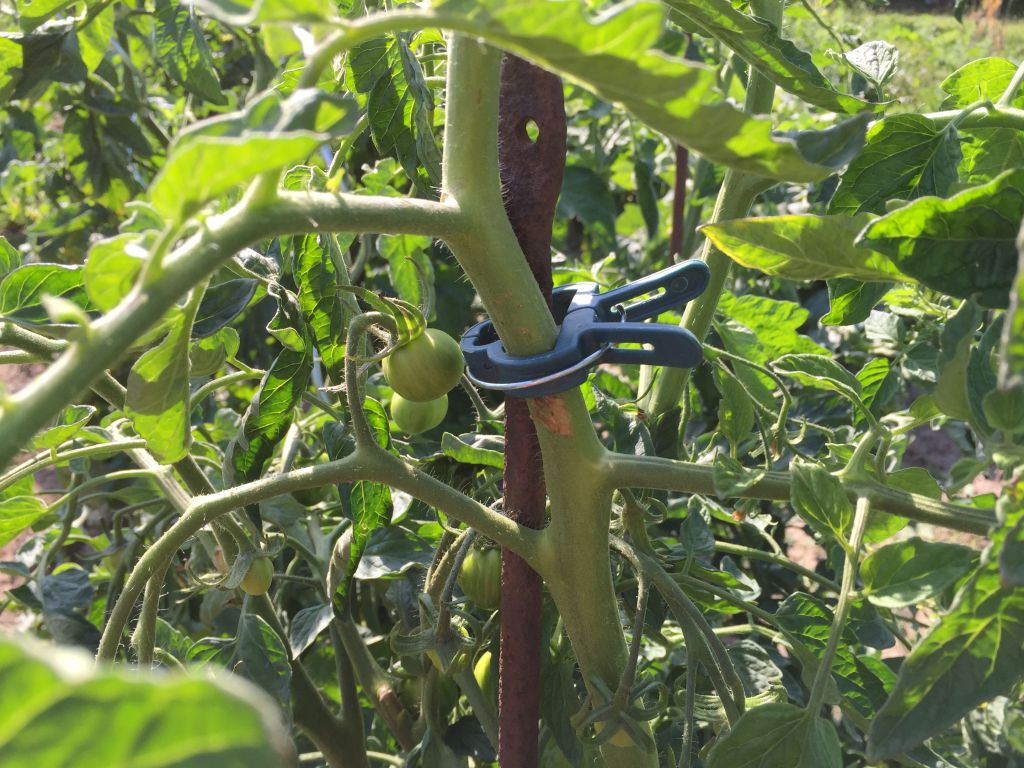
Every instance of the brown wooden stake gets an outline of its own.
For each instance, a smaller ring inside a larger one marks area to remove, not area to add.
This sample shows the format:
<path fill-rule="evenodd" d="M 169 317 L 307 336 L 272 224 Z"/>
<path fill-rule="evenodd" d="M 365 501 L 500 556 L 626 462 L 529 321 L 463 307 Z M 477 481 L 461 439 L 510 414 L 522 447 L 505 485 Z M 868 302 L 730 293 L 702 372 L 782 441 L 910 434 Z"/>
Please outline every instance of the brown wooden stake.
<path fill-rule="evenodd" d="M 561 79 L 515 57 L 506 55 L 502 63 L 499 124 L 499 157 L 505 205 L 512 227 L 539 286 L 550 301 L 552 284 L 550 251 L 552 222 L 562 182 L 566 148 L 566 123 Z M 509 551 L 502 550 L 501 648 L 499 659 L 499 763 L 502 768 L 536 768 L 538 761 L 542 580 L 526 563 Z M 546 491 L 536 433 L 524 399 L 506 398 L 505 427 L 504 513 L 524 525 L 540 529 L 544 523 Z"/>
<path fill-rule="evenodd" d="M 686 187 L 688 175 L 688 165 L 689 157 L 688 150 L 681 145 L 677 145 L 675 151 L 675 179 L 670 238 L 670 258 L 676 261 L 680 260 L 682 256 L 683 225 L 686 196 Z"/>

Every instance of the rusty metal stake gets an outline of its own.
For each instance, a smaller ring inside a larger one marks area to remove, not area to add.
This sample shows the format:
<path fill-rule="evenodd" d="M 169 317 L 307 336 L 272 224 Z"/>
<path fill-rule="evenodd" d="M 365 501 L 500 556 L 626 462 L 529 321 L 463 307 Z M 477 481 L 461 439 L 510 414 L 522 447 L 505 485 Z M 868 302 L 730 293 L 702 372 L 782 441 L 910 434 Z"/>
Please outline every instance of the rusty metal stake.
<path fill-rule="evenodd" d="M 505 55 L 502 66 L 499 117 L 499 157 L 505 207 L 515 233 L 539 286 L 549 301 L 552 287 L 550 251 L 551 229 L 565 165 L 566 125 L 561 79 L 511 55 Z M 542 585 L 540 577 L 522 560 L 507 550 L 502 551 L 501 647 L 499 661 L 499 763 L 502 768 L 536 768 L 538 761 Z M 537 436 L 524 399 L 506 398 L 505 427 L 504 511 L 521 524 L 536 528 L 544 526 L 546 491 Z"/>

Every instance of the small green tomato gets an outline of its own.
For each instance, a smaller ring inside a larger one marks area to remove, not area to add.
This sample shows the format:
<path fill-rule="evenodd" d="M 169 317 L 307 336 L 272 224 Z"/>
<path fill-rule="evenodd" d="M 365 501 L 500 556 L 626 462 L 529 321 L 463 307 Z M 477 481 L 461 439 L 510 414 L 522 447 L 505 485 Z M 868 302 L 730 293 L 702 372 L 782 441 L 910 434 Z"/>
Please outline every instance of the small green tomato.
<path fill-rule="evenodd" d="M 391 416 L 396 425 L 404 432 L 410 435 L 418 434 L 434 428 L 442 422 L 447 412 L 448 399 L 446 394 L 436 399 L 426 402 L 420 402 L 409 400 L 396 393 L 391 399 Z"/>
<path fill-rule="evenodd" d="M 495 610 L 500 607 L 501 593 L 501 550 L 493 548 L 484 550 L 472 548 L 464 559 L 457 581 L 464 594 L 476 605 L 487 610 Z"/>
<path fill-rule="evenodd" d="M 272 582 L 274 571 L 274 567 L 270 558 L 263 556 L 259 556 L 252 563 L 240 584 L 241 589 L 249 595 L 258 596 L 266 594 Z"/>
<path fill-rule="evenodd" d="M 457 385 L 464 371 L 465 361 L 459 345 L 451 336 L 437 329 L 427 328 L 424 332 L 408 343 L 398 348 L 384 359 L 382 366 L 386 379 L 393 390 L 407 400 L 419 402 L 433 401 L 444 395 Z"/>

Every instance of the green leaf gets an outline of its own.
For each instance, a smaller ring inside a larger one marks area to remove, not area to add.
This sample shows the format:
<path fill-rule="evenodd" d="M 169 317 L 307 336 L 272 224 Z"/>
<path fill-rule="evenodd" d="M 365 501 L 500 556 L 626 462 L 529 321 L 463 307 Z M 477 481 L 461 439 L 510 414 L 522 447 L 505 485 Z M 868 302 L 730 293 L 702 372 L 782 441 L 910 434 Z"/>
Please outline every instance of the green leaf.
<path fill-rule="evenodd" d="M 856 403 L 860 403 L 861 383 L 855 376 L 831 358 L 818 355 L 790 354 L 779 358 L 772 366 L 780 374 L 796 379 L 803 386 L 836 392 Z"/>
<path fill-rule="evenodd" d="M 6 545 L 20 533 L 46 514 L 46 508 L 42 501 L 33 496 L 11 496 L 0 500 L 0 546 Z"/>
<path fill-rule="evenodd" d="M 0 236 L 0 278 L 5 276 L 14 269 L 21 265 L 21 257 L 18 251 L 4 237 Z"/>
<path fill-rule="evenodd" d="M 218 371 L 228 358 L 232 358 L 237 354 L 240 342 L 239 335 L 233 328 L 224 327 L 211 336 L 203 337 L 190 343 L 189 355 L 192 377 L 197 377 L 211 375 Z"/>
<path fill-rule="evenodd" d="M 754 411 L 750 396 L 737 378 L 716 368 L 716 384 L 722 396 L 718 405 L 718 429 L 726 438 L 734 450 L 740 442 L 751 437 L 754 429 Z"/>
<path fill-rule="evenodd" d="M 41 303 L 42 296 L 47 295 L 68 299 L 84 309 L 89 303 L 82 284 L 82 267 L 51 264 L 33 263 L 16 268 L 7 274 L 0 283 L 0 315 L 17 317 L 32 322 L 46 321 L 47 314 Z"/>
<path fill-rule="evenodd" d="M 962 182 L 966 185 L 976 185 L 988 182 L 1008 170 L 1024 167 L 1024 136 L 1019 130 L 1010 128 L 982 128 L 965 131 L 965 137 L 961 147 L 963 158 L 959 167 L 959 174 Z"/>
<path fill-rule="evenodd" d="M 839 739 L 833 724 L 802 709 L 787 703 L 769 703 L 746 711 L 728 732 L 714 744 L 709 755 L 709 768 L 834 768 L 842 768 L 843 762 Z"/>
<path fill-rule="evenodd" d="M 222 105 L 227 104 L 227 99 L 222 92 L 211 54 L 193 9 L 188 5 L 171 0 L 156 0 L 154 29 L 157 58 L 166 73 L 189 92 L 200 99 L 213 104 Z"/>
<path fill-rule="evenodd" d="M 189 333 L 192 317 L 182 317 L 171 326 L 171 330 L 160 344 L 144 353 L 132 367 L 127 380 L 126 413 L 132 419 L 136 431 L 147 443 L 148 448 L 161 463 L 172 464 L 185 457 L 191 444 L 189 385 L 190 372 L 189 351 Z"/>
<path fill-rule="evenodd" d="M 23 64 L 22 46 L 16 42 L 0 36 L 0 102 L 5 102 L 17 86 Z"/>
<path fill-rule="evenodd" d="M 46 21 L 64 10 L 76 0 L 17 0 L 17 9 L 20 27 L 23 31 L 30 32 L 40 26 Z"/>
<path fill-rule="evenodd" d="M 735 459 L 730 456 L 719 454 L 713 464 L 713 481 L 716 495 L 725 498 L 738 496 L 760 481 L 765 475 L 766 471 L 762 468 L 751 468 L 743 466 Z"/>
<path fill-rule="evenodd" d="M 502 447 L 501 438 L 491 435 L 478 435 L 473 433 L 457 436 L 446 431 L 442 436 L 441 443 L 441 451 L 448 457 L 460 463 L 491 467 L 501 470 L 504 466 L 504 455 L 502 451 L 494 449 Z"/>
<path fill-rule="evenodd" d="M 845 63 L 858 74 L 870 83 L 878 87 L 882 86 L 893 78 L 898 68 L 899 57 L 898 48 L 884 41 L 869 41 L 852 50 L 837 54 L 829 50 L 830 55 L 837 60 Z"/>
<path fill-rule="evenodd" d="M 861 393 L 863 401 L 875 415 L 879 415 L 881 408 L 893 396 L 897 383 L 895 376 L 891 370 L 889 359 L 878 357 L 870 360 L 857 372 L 856 377 L 861 385 Z"/>
<path fill-rule="evenodd" d="M 299 304 L 312 334 L 325 369 L 333 382 L 344 381 L 344 369 L 347 325 L 353 313 L 350 308 L 350 303 L 346 303 L 339 294 L 337 285 L 348 282 L 347 275 L 339 275 L 339 268 L 346 269 L 343 260 L 336 264 L 331 252 L 334 246 L 330 241 L 331 235 L 309 234 L 297 242 L 294 269 Z"/>
<path fill-rule="evenodd" d="M 1024 212 L 1024 168 L 1003 174 L 989 183 L 965 190 L 948 199 L 927 197 L 898 209 L 868 225 L 858 241 L 890 257 L 900 270 L 935 290 L 961 298 L 975 297 L 980 304 L 989 307 L 1006 307 L 1017 264 L 1016 238 Z"/>
<path fill-rule="evenodd" d="M 275 359 L 261 381 L 258 393 L 244 414 L 238 436 L 230 444 L 227 452 L 226 477 L 229 485 L 251 481 L 260 476 L 264 465 L 291 425 L 295 408 L 308 384 L 312 369 L 312 348 L 306 327 L 294 298 L 283 289 L 275 296 L 278 300 L 278 313 L 273 320 L 282 328 L 289 328 L 302 343 L 301 348 L 285 347 Z"/>
<path fill-rule="evenodd" d="M 115 307 L 131 290 L 139 273 L 144 265 L 149 245 L 154 238 L 131 233 L 114 236 L 97 242 L 90 247 L 82 276 L 86 292 L 91 302 L 100 309 L 106 311 Z"/>
<path fill-rule="evenodd" d="M 800 461 L 793 461 L 792 468 L 791 502 L 795 511 L 818 532 L 845 541 L 852 525 L 854 509 L 838 479 L 819 465 Z"/>
<path fill-rule="evenodd" d="M 213 334 L 228 324 L 246 308 L 255 294 L 258 283 L 255 279 L 241 278 L 223 282 L 208 288 L 198 309 L 192 332 L 193 337 L 205 337 Z"/>
<path fill-rule="evenodd" d="M 289 630 L 289 645 L 293 659 L 297 659 L 315 642 L 317 638 L 331 623 L 334 617 L 334 610 L 331 604 L 318 604 L 301 609 L 292 618 Z"/>
<path fill-rule="evenodd" d="M 861 99 L 837 91 L 815 65 L 811 55 L 780 36 L 779 30 L 767 21 L 746 14 L 725 0 L 663 0 L 673 11 L 698 27 L 704 34 L 718 39 L 763 76 L 783 89 L 799 97 L 803 101 L 829 111 L 853 113 L 872 107 L 880 108 Z"/>
<path fill-rule="evenodd" d="M 911 114 L 901 114 L 886 118 L 872 126 L 868 132 L 865 146 L 861 154 L 850 163 L 829 205 L 829 214 L 883 213 L 887 202 L 894 198 L 910 200 L 927 195 L 944 195 L 957 179 L 957 167 L 961 158 L 956 128 L 940 127 L 927 117 Z"/>
<path fill-rule="evenodd" d="M 806 682 L 812 679 L 823 657 L 832 629 L 834 614 L 820 599 L 802 592 L 794 592 L 781 603 L 774 618 L 791 640 L 799 642 L 801 647 L 793 646 L 803 668 L 803 678 Z M 852 625 L 844 629 L 843 638 L 834 656 L 830 672 L 838 693 L 864 717 L 872 716 L 886 699 L 885 681 L 856 652 L 857 640 Z"/>
<path fill-rule="evenodd" d="M 295 763 L 295 748 L 278 712 L 259 691 L 230 674 L 216 677 L 98 668 L 87 654 L 48 644 L 15 642 L 9 639 L 0 641 L 0 676 L 6 684 L 0 688 L 0 746 L 6 768 L 112 768 L 119 766 L 167 768 L 284 768 Z"/>
<path fill-rule="evenodd" d="M 1024 590 L 1003 587 L 998 562 L 999 554 L 1017 520 L 1024 519 L 1024 513 L 1019 508 L 992 536 L 992 544 L 984 556 L 982 566 L 961 589 L 949 610 L 903 662 L 890 697 L 873 721 L 868 734 L 868 760 L 877 762 L 911 749 L 960 719 L 977 706 L 998 696 L 1009 694 L 1024 677 Z"/>
<path fill-rule="evenodd" d="M 972 61 L 959 68 L 942 82 L 940 87 L 949 95 L 943 103 L 943 108 L 950 109 L 967 107 L 981 100 L 997 101 L 1010 84 L 1018 66 L 1006 58 L 988 57 Z M 1024 107 L 1024 95 L 1018 93 L 1011 106 Z"/>
<path fill-rule="evenodd" d="M 241 613 L 233 638 L 204 638 L 196 642 L 188 651 L 188 660 L 192 662 L 216 664 L 233 671 L 256 685 L 268 694 L 282 707 L 290 706 L 291 669 L 287 650 L 280 636 L 264 619 L 252 613 Z"/>
<path fill-rule="evenodd" d="M 765 357 L 757 362 L 766 362 L 788 353 L 800 353 L 828 355 L 829 351 L 797 331 L 807 322 L 810 312 L 794 302 L 749 294 L 738 297 L 726 291 L 720 299 L 719 308 L 721 312 L 752 331 L 765 352 Z"/>
<path fill-rule="evenodd" d="M 323 142 L 352 128 L 357 117 L 354 101 L 325 93 L 316 89 L 300 89 L 292 92 L 286 100 L 273 93 L 268 93 L 248 104 L 243 111 L 210 118 L 179 133 L 170 150 L 166 163 L 152 183 L 151 200 L 156 209 L 169 218 L 180 221 L 203 204 L 262 173 L 301 163 Z"/>
<path fill-rule="evenodd" d="M 960 545 L 925 541 L 917 537 L 884 546 L 867 557 L 862 564 L 860 571 L 867 599 L 873 604 L 887 608 L 897 608 L 921 602 L 938 594 L 969 571 L 975 560 L 975 551 Z"/>
<path fill-rule="evenodd" d="M 864 282 L 849 278 L 836 278 L 828 281 L 828 290 L 830 306 L 829 312 L 820 319 L 820 324 L 838 326 L 853 325 L 864 321 L 893 285 L 888 282 Z"/>
<path fill-rule="evenodd" d="M 56 425 L 47 429 L 33 439 L 33 446 L 38 449 L 54 449 L 72 437 L 96 414 L 96 408 L 88 405 L 71 405 L 64 408 L 58 417 Z"/>
<path fill-rule="evenodd" d="M 115 5 L 111 3 L 98 13 L 86 24 L 77 29 L 77 36 L 83 62 L 90 73 L 95 71 L 104 58 L 114 34 L 115 22 Z"/>
<path fill-rule="evenodd" d="M 805 214 L 738 219 L 704 226 L 699 229 L 716 247 L 742 266 L 757 269 L 771 275 L 797 280 L 813 280 L 843 277 L 866 281 L 906 281 L 907 277 L 884 255 L 866 248 L 857 248 L 854 244 L 858 235 L 872 220 L 871 215 L 844 216 L 824 216 Z"/>
<path fill-rule="evenodd" d="M 431 238 L 412 235 L 384 236 L 378 240 L 379 253 L 388 261 L 388 272 L 391 284 L 401 299 L 417 306 L 424 306 L 428 297 L 423 288 L 425 283 L 428 292 L 432 292 L 435 276 L 432 262 L 425 250 L 431 246 Z"/>
<path fill-rule="evenodd" d="M 440 153 L 434 135 L 431 117 L 435 106 L 433 92 L 426 84 L 419 61 L 410 50 L 410 35 L 401 32 L 398 36 L 377 38 L 354 48 L 348 58 L 357 91 L 366 94 L 366 108 L 370 130 L 375 144 L 382 154 L 392 154 L 398 159 L 407 176 L 413 181 L 421 195 L 435 198 L 441 179 Z"/>
<path fill-rule="evenodd" d="M 569 219 L 576 219 L 586 227 L 587 231 L 596 237 L 605 249 L 612 250 L 615 246 L 615 221 L 617 213 L 616 204 L 607 180 L 592 169 L 582 165 L 570 164 L 565 168 L 557 208 L 557 216 Z"/>

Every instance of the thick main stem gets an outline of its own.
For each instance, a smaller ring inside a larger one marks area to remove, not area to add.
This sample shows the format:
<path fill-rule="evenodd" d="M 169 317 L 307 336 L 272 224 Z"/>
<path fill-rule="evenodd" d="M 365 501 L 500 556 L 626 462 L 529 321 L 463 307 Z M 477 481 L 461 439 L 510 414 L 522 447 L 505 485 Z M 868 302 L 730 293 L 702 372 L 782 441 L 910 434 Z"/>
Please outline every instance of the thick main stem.
<path fill-rule="evenodd" d="M 685 308 L 681 324 L 703 342 L 709 330 L 728 276 L 731 262 L 727 256 L 706 241 L 701 256 L 710 268 L 711 278 L 705 292 Z M 710 222 L 717 222 L 745 216 L 763 184 L 763 179 L 730 169 L 726 172 Z M 650 415 L 655 416 L 664 413 L 678 405 L 690 376 L 690 369 L 663 368 L 660 373 L 643 405 Z M 748 114 L 766 114 L 771 112 L 775 89 L 775 85 L 751 67 L 744 109 Z M 752 0 L 751 5 L 754 13 L 780 28 L 785 4 L 780 0 Z"/>
<path fill-rule="evenodd" d="M 538 354 L 552 348 L 557 328 L 516 240 L 501 200 L 496 147 L 499 54 L 476 41 L 455 36 L 450 43 L 442 200 L 453 199 L 461 215 L 466 217 L 469 232 L 449 241 L 456 258 L 476 288 L 508 352 L 518 355 Z M 600 477 L 605 451 L 598 439 L 579 389 L 530 401 L 531 414 L 537 429 L 550 498 L 551 523 L 539 540 L 538 570 L 547 580 L 588 687 L 596 677 L 613 690 L 625 666 L 627 654 L 611 573 L 608 539 L 611 498 Z M 601 749 L 607 768 L 654 768 L 658 759 L 637 747 L 619 748 L 607 742 Z"/>

